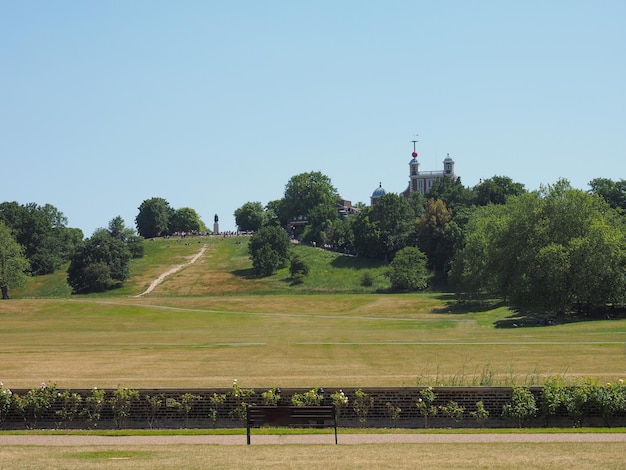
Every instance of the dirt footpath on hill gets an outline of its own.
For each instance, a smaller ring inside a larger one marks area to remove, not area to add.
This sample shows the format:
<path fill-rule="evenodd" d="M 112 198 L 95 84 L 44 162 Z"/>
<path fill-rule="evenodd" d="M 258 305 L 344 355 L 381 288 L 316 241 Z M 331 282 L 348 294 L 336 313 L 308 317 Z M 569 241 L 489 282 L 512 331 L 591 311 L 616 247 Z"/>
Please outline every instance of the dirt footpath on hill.
<path fill-rule="evenodd" d="M 176 266 L 172 268 L 166 272 L 162 273 L 158 278 L 153 281 L 145 291 L 135 296 L 136 297 L 140 297 L 148 294 L 154 290 L 158 285 L 162 283 L 165 278 L 177 272 L 185 267 L 194 263 L 203 255 L 207 248 L 206 243 L 201 249 L 191 260 L 186 263 Z"/>

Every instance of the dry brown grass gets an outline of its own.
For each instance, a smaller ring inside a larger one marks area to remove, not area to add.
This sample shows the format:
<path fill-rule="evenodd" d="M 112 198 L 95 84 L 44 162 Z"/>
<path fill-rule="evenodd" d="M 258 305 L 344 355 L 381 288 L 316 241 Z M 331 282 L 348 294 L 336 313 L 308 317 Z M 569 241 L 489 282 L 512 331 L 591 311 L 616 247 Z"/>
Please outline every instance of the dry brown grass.
<path fill-rule="evenodd" d="M 489 443 L 485 444 L 387 444 L 335 445 L 287 445 L 237 446 L 183 445 L 113 447 L 31 447 L 5 446 L 0 451 L 0 468 L 28 469 L 53 468 L 60 470 L 84 468 L 97 469 L 126 469 L 183 468 L 187 469 L 202 468 L 222 469 L 239 468 L 323 469 L 334 468 L 366 469 L 377 468 L 411 469 L 418 468 L 443 469 L 455 468 L 472 469 L 476 468 L 487 469 L 623 469 L 626 443 Z"/>
<path fill-rule="evenodd" d="M 11 388 L 30 388 L 44 381 L 63 387 L 229 387 L 236 377 L 244 387 L 303 386 L 347 387 L 435 385 L 536 384 L 551 375 L 598 378 L 604 380 L 622 379 L 625 349 L 620 339 L 626 320 L 583 322 L 540 328 L 495 328 L 494 323 L 511 314 L 503 307 L 480 312 L 454 313 L 448 306 L 449 297 L 438 294 L 295 294 L 288 288 L 270 296 L 245 293 L 273 280 L 249 279 L 240 272 L 250 266 L 242 244 L 205 238 L 199 243 L 147 242 L 154 252 L 151 262 L 138 260 L 133 269 L 136 273 L 120 295 L 75 296 L 69 299 L 16 299 L 0 303 L 0 379 Z M 159 274 L 194 257 L 206 241 L 208 249 L 203 257 L 168 279 L 150 295 L 136 298 Z"/>
<path fill-rule="evenodd" d="M 597 322 L 562 325 L 550 328 L 496 329 L 479 314 L 430 314 L 432 297 L 407 296 L 398 300 L 382 295 L 317 295 L 313 296 L 255 296 L 183 298 L 51 300 L 15 300 L 3 303 L 0 357 L 1 362 L 0 379 L 11 388 L 30 388 L 44 381 L 64 387 L 229 387 L 235 377 L 244 386 L 258 387 L 319 386 L 331 387 L 412 386 L 419 384 L 468 385 L 479 384 L 482 375 L 491 375 L 492 384 L 536 384 L 549 375 L 568 375 L 613 380 L 623 374 L 624 344 L 614 341 L 621 322 Z M 391 309 L 399 304 L 413 307 L 403 315 Z"/>

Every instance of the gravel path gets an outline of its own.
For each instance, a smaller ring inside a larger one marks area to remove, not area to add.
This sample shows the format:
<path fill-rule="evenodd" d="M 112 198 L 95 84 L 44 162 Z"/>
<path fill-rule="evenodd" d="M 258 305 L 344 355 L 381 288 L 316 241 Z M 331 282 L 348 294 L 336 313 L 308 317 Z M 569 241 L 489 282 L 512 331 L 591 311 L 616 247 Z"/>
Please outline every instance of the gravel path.
<path fill-rule="evenodd" d="M 511 434 L 488 434 L 482 433 L 468 434 L 344 434 L 338 433 L 338 444 L 419 443 L 423 444 L 446 443 L 499 443 L 513 442 L 518 443 L 567 442 L 626 442 L 626 433 L 565 433 Z M 16 445 L 23 446 L 131 446 L 181 444 L 236 445 L 246 445 L 246 435 L 181 435 L 159 436 L 96 436 L 74 435 L 0 435 L 0 446 Z M 294 435 L 257 435 L 251 434 L 252 445 L 301 444 L 334 444 L 334 434 Z"/>

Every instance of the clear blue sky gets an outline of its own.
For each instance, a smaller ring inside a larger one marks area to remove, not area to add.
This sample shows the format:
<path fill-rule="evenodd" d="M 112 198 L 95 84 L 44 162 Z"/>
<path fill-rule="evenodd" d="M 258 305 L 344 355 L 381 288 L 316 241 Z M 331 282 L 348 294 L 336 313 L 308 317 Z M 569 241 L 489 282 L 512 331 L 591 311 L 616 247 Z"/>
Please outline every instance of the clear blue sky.
<path fill-rule="evenodd" d="M 217 212 L 223 230 L 235 229 L 233 211 L 245 202 L 279 200 L 291 175 L 321 170 L 347 200 L 367 202 L 380 180 L 387 191 L 399 192 L 406 189 L 414 134 L 419 134 L 418 150 L 423 170 L 439 170 L 447 153 L 455 160 L 457 173 L 467 187 L 495 175 L 507 176 L 531 189 L 565 178 L 582 190 L 593 177 L 626 178 L 626 1 L 559 1 L 265 1 L 96 1 L 0 0 L 0 201 L 51 203 L 69 218 L 68 226 L 81 228 L 87 237 L 119 214 L 132 228 L 142 200 L 163 196 L 173 208 L 193 207 L 210 228 Z"/>

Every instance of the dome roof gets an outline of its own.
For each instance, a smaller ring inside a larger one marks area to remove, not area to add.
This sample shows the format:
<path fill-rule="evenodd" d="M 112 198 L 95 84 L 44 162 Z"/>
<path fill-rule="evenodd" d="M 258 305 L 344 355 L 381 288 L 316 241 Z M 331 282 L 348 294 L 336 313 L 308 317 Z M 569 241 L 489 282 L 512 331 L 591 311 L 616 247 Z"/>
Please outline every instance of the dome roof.
<path fill-rule="evenodd" d="M 381 184 L 379 184 L 379 187 L 374 190 L 371 197 L 374 198 L 378 198 L 387 193 L 386 192 L 384 189 L 383 189 Z"/>

